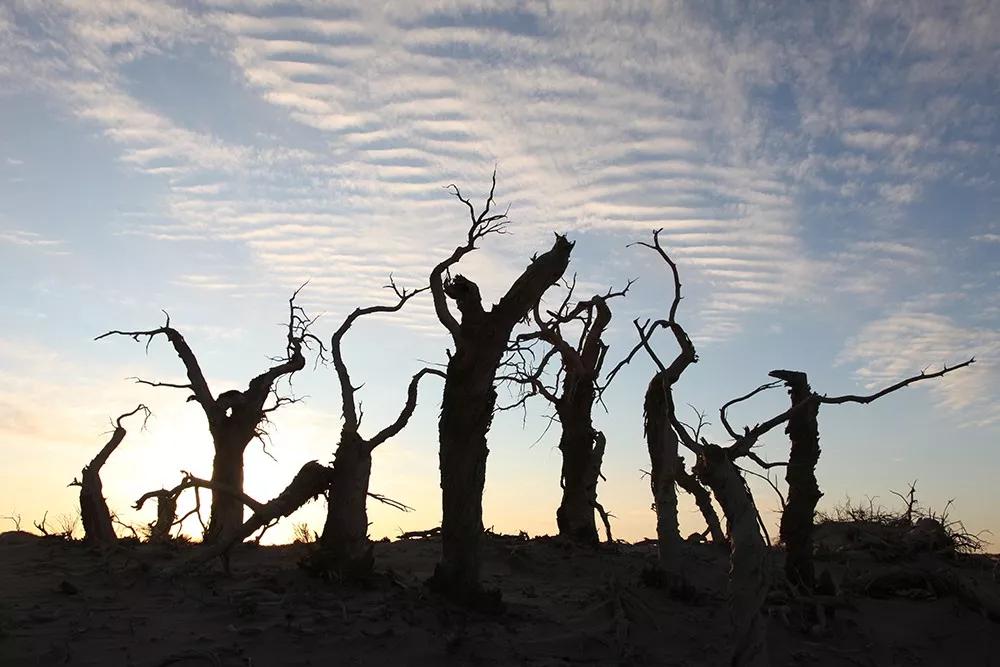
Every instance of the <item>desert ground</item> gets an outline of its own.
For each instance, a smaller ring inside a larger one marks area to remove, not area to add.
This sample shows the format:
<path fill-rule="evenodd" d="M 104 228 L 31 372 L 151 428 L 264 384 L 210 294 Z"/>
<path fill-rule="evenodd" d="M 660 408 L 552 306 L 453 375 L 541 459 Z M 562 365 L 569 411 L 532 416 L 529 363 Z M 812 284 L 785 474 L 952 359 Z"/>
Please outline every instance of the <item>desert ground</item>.
<path fill-rule="evenodd" d="M 376 543 L 376 574 L 361 584 L 319 579 L 298 566 L 311 545 L 241 546 L 233 552 L 229 574 L 218 561 L 192 570 L 183 564 L 198 546 L 181 541 L 158 545 L 126 540 L 110 550 L 89 547 L 82 542 L 11 531 L 0 535 L 0 665 L 194 666 L 341 665 L 723 665 L 727 663 L 726 548 L 704 543 L 686 543 L 684 585 L 667 586 L 654 568 L 656 549 L 654 542 L 606 544 L 596 548 L 575 546 L 553 538 L 486 534 L 484 583 L 501 590 L 506 608 L 496 615 L 471 612 L 435 596 L 423 583 L 432 572 L 441 547 L 436 537 Z M 766 604 L 771 664 L 812 666 L 1000 665 L 1000 633 L 994 608 L 979 603 L 1000 596 L 997 557 L 923 552 L 899 558 L 894 546 L 846 524 L 818 533 L 818 567 L 833 590 L 803 599 L 779 583 L 781 551 L 773 550 L 773 590 Z"/>

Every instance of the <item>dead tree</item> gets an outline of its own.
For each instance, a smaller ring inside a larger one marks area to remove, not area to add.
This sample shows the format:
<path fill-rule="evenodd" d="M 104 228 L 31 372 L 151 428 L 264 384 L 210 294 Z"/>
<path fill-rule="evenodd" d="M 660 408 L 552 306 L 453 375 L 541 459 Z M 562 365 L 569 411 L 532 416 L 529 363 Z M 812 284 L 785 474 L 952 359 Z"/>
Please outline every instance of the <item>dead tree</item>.
<path fill-rule="evenodd" d="M 79 502 L 85 542 L 103 545 L 112 544 L 118 540 L 113 527 L 112 515 L 103 496 L 102 483 L 100 476 L 100 470 L 128 433 L 123 424 L 124 419 L 143 411 L 145 416 L 143 428 L 151 413 L 145 405 L 139 404 L 133 411 L 120 415 L 114 422 L 115 427 L 111 437 L 97 455 L 82 470 L 80 480 L 74 479 L 69 486 L 80 486 Z"/>
<path fill-rule="evenodd" d="M 221 483 L 199 478 L 186 471 L 181 471 L 183 476 L 180 483 L 170 489 L 162 489 L 146 492 L 132 505 L 137 512 L 142 509 L 147 501 L 155 498 L 157 502 L 157 519 L 149 526 L 149 542 L 156 543 L 169 541 L 174 527 L 180 532 L 185 521 L 193 515 L 197 517 L 204 531 L 208 529 L 201 516 L 201 502 L 199 489 L 209 489 L 213 495 L 226 495 L 253 509 L 258 503 L 240 489 Z M 177 516 L 177 506 L 180 495 L 187 489 L 194 489 L 195 497 L 195 507 L 179 518 Z"/>
<path fill-rule="evenodd" d="M 342 352 L 343 338 L 360 317 L 373 314 L 398 312 L 412 297 L 427 289 L 408 291 L 396 285 L 390 276 L 389 287 L 398 298 L 394 305 L 357 308 L 349 315 L 331 337 L 330 355 L 341 387 L 344 424 L 333 464 L 329 468 L 313 461 L 304 465 L 284 491 L 266 505 L 242 499 L 254 514 L 241 527 L 197 557 L 199 562 L 227 553 L 230 548 L 273 521 L 289 515 L 314 497 L 322 494 L 327 497 L 327 517 L 318 550 L 310 556 L 306 564 L 309 569 L 353 577 L 369 574 L 373 565 L 373 550 L 368 535 L 367 499 L 371 497 L 399 509 L 410 510 L 405 505 L 369 491 L 369 484 L 373 449 L 401 432 L 416 409 L 418 383 L 426 374 L 444 376 L 443 371 L 424 367 L 412 377 L 408 387 L 406 400 L 396 420 L 370 438 L 360 435 L 362 415 L 354 396 L 359 388 L 353 385 Z"/>
<path fill-rule="evenodd" d="M 763 526 L 749 489 L 736 464 L 737 459 L 747 457 L 765 469 L 777 466 L 789 466 L 789 462 L 766 462 L 752 450 L 763 435 L 780 425 L 806 419 L 823 403 L 838 404 L 850 402 L 866 404 L 919 380 L 937 377 L 975 362 L 970 360 L 934 373 L 923 373 L 903 380 L 874 394 L 866 396 L 847 395 L 836 397 L 819 396 L 809 391 L 784 412 L 752 427 L 744 427 L 741 432 L 731 426 L 727 418 L 728 408 L 776 385 L 776 383 L 765 384 L 742 396 L 725 403 L 720 409 L 720 418 L 727 432 L 735 441 L 725 448 L 706 442 L 703 437 L 700 442 L 673 416 L 673 425 L 683 444 L 698 455 L 696 474 L 709 485 L 726 516 L 731 538 L 730 608 L 734 631 L 733 665 L 767 665 L 764 624 L 760 612 L 769 587 L 766 564 L 768 546 L 761 533 Z"/>
<path fill-rule="evenodd" d="M 573 244 L 558 234 L 552 248 L 534 259 L 501 299 L 489 310 L 485 310 L 477 284 L 461 275 L 449 276 L 449 271 L 466 255 L 476 249 L 476 243 L 492 233 L 504 234 L 508 223 L 507 214 L 492 212 L 496 180 L 494 172 L 490 193 L 481 212 L 453 185 L 449 189 L 468 209 L 471 221 L 465 242 L 434 267 L 430 275 L 430 285 L 437 317 L 451 336 L 455 348 L 448 361 L 439 425 L 442 502 L 442 557 L 430 582 L 437 590 L 467 602 L 490 604 L 499 598 L 498 593 L 483 597 L 479 579 L 482 524 L 482 500 L 488 451 L 486 438 L 493 416 L 497 396 L 494 385 L 498 368 L 516 324 L 525 318 L 547 289 L 557 282 L 566 270 Z M 448 299 L 455 300 L 460 319 L 456 319 L 449 308 Z"/>
<path fill-rule="evenodd" d="M 792 405 L 803 403 L 803 408 L 790 418 L 785 431 L 790 440 L 790 451 L 786 473 L 788 488 L 787 501 L 780 521 L 780 540 L 786 549 L 785 572 L 788 579 L 793 585 L 811 592 L 816 584 L 812 554 L 813 550 L 813 522 L 817 504 L 822 495 L 818 485 L 815 471 L 820 455 L 818 416 L 820 405 L 851 403 L 866 404 L 915 382 L 940 377 L 952 371 L 973 364 L 974 358 L 965 362 L 933 373 L 922 372 L 894 384 L 876 393 L 865 396 L 849 395 L 834 397 L 821 396 L 812 391 L 806 373 L 787 370 L 776 370 L 768 374 L 786 384 Z"/>
<path fill-rule="evenodd" d="M 558 309 L 543 318 L 537 305 L 533 310 L 534 331 L 519 335 L 506 363 L 512 372 L 501 377 L 528 389 L 512 407 L 523 404 L 528 397 L 540 395 L 552 404 L 561 427 L 559 447 L 562 457 L 560 483 L 562 494 L 556 517 L 560 536 L 583 544 L 595 544 L 599 541 L 594 515 L 595 509 L 604 522 L 608 541 L 612 539 L 608 515 L 598 500 L 597 492 L 606 441 L 603 434 L 593 427 L 593 409 L 599 388 L 598 384 L 608 349 L 602 338 L 613 316 L 607 301 L 626 294 L 632 282 L 619 292 L 612 291 L 578 302 L 573 308 L 569 307 L 576 280 L 567 287 L 567 294 Z M 556 355 L 561 361 L 554 384 L 562 386 L 547 386 L 543 379 L 546 365 Z M 550 346 L 535 368 L 530 368 L 534 353 L 529 346 L 539 339 Z M 577 323 L 581 329 L 575 343 L 567 340 L 562 327 Z"/>
<path fill-rule="evenodd" d="M 749 489 L 736 463 L 740 457 L 749 457 L 769 467 L 751 450 L 762 436 L 806 407 L 804 402 L 762 423 L 747 428 L 727 448 L 713 444 L 689 431 L 672 412 L 670 418 L 673 429 L 683 445 L 698 456 L 694 473 L 711 489 L 727 520 L 730 546 L 730 572 L 728 590 L 728 605 L 733 634 L 732 666 L 765 666 L 770 664 L 767 657 L 765 624 L 760 612 L 769 588 L 767 561 L 767 544 L 762 533 L 763 525 Z M 642 337 L 640 342 L 648 348 L 648 341 Z"/>
<path fill-rule="evenodd" d="M 676 477 L 677 485 L 692 496 L 706 522 L 706 529 L 704 533 L 710 536 L 713 543 L 720 545 L 728 545 L 728 539 L 722 529 L 720 520 L 712 501 L 712 495 L 707 487 L 700 482 L 697 476 L 687 471 L 683 457 L 678 457 L 676 465 Z M 694 441 L 700 440 L 702 430 L 708 423 L 705 418 L 705 413 L 695 410 L 698 421 L 692 432 Z"/>
<path fill-rule="evenodd" d="M 312 321 L 294 301 L 301 288 L 289 298 L 289 316 L 287 324 L 285 356 L 272 360 L 274 365 L 250 381 L 247 389 L 225 391 L 214 397 L 198 360 L 180 332 L 170 326 L 169 314 L 164 325 L 156 329 L 145 331 L 111 331 L 98 336 L 96 340 L 115 335 L 125 335 L 137 341 L 146 337 L 146 348 L 158 334 L 165 336 L 183 363 L 188 379 L 187 383 L 159 382 L 135 379 L 140 384 L 181 389 L 192 392 L 188 399 L 200 405 L 207 419 L 215 450 L 211 482 L 242 491 L 244 451 L 252 440 L 259 439 L 263 442 L 266 435 L 264 428 L 270 414 L 282 406 L 299 400 L 278 394 L 276 383 L 304 368 L 306 362 L 303 349 L 309 349 L 311 341 L 321 346 L 320 341 L 308 331 Z M 213 493 L 209 523 L 203 540 L 208 544 L 243 524 L 243 503 L 233 495 Z"/>
<path fill-rule="evenodd" d="M 676 264 L 662 247 L 659 238 L 662 229 L 653 232 L 653 243 L 639 242 L 635 244 L 654 250 L 669 267 L 673 281 L 673 293 L 667 319 L 640 324 L 638 320 L 634 321 L 640 340 L 630 353 L 609 375 L 609 381 L 625 365 L 629 363 L 639 349 L 645 349 L 658 370 L 649 383 L 644 397 L 644 432 L 650 459 L 650 481 L 657 521 L 657 536 L 660 565 L 669 573 L 676 574 L 679 569 L 679 554 L 682 541 L 678 526 L 676 485 L 681 474 L 677 435 L 671 423 L 675 412 L 673 388 L 683 372 L 698 359 L 695 348 L 684 328 L 675 318 L 681 299 L 681 284 Z M 679 353 L 669 365 L 665 365 L 647 343 L 657 328 L 670 329 L 679 345 Z M 713 511 L 704 515 L 714 536 L 722 532 L 713 523 L 718 523 Z"/>
<path fill-rule="evenodd" d="M 343 421 L 340 440 L 330 474 L 326 521 L 317 552 L 311 558 L 309 565 L 344 576 L 361 576 L 369 574 L 373 565 L 373 550 L 368 535 L 368 517 L 366 507 L 373 453 L 374 449 L 396 435 L 406 426 L 416 407 L 418 385 L 422 377 L 429 374 L 444 377 L 443 371 L 429 368 L 420 369 L 412 378 L 408 387 L 406 400 L 396 420 L 368 439 L 360 434 L 362 414 L 356 405 L 355 394 L 358 388 L 353 385 L 342 353 L 343 338 L 354 323 L 361 317 L 372 314 L 397 312 L 413 297 L 429 288 L 407 291 L 397 286 L 390 275 L 389 287 L 398 298 L 394 305 L 356 308 L 344 321 L 331 338 L 331 354 L 341 389 Z"/>

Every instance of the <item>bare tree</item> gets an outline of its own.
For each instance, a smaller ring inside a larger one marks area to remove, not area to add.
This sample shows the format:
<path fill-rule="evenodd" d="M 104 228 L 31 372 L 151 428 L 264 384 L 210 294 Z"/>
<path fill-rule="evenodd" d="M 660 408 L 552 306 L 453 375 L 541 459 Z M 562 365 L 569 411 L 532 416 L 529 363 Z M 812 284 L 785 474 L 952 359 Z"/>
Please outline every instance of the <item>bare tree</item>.
<path fill-rule="evenodd" d="M 542 317 L 538 304 L 533 310 L 535 330 L 518 336 L 506 363 L 512 370 L 500 378 L 525 386 L 526 390 L 512 407 L 523 404 L 531 396 L 540 395 L 553 405 L 561 427 L 559 447 L 562 457 L 560 483 L 562 494 L 556 517 L 560 536 L 580 543 L 593 544 L 599 540 L 594 517 L 595 509 L 604 523 L 608 541 L 612 539 L 608 515 L 598 500 L 597 492 L 606 441 L 604 435 L 593 426 L 593 407 L 598 394 L 598 385 L 608 348 L 602 338 L 613 316 L 607 301 L 626 294 L 632 282 L 620 291 L 610 291 L 579 302 L 570 309 L 576 279 L 567 286 L 567 293 L 558 309 Z M 555 357 L 561 361 L 553 386 L 547 386 L 543 379 L 547 364 Z M 539 339 L 551 346 L 533 369 L 531 362 L 536 356 L 529 346 Z M 580 332 L 574 342 L 568 341 L 562 327 L 570 324 L 579 324 Z"/>
<path fill-rule="evenodd" d="M 397 285 L 390 276 L 389 286 L 397 298 L 396 304 L 358 308 L 350 313 L 331 337 L 330 353 L 341 388 L 344 424 L 333 464 L 328 467 L 313 461 L 305 463 L 283 492 L 266 504 L 243 498 L 243 503 L 253 511 L 253 516 L 218 543 L 197 557 L 198 562 L 227 553 L 232 546 L 270 523 L 290 514 L 319 494 L 327 497 L 327 517 L 317 551 L 310 555 L 307 565 L 310 569 L 353 577 L 369 574 L 373 565 L 373 549 L 368 534 L 367 497 L 399 509 L 410 510 L 405 505 L 370 491 L 369 486 L 373 450 L 395 436 L 406 426 L 416 407 L 419 381 L 426 375 L 445 376 L 441 370 L 422 368 L 410 379 L 404 404 L 396 420 L 369 438 L 360 435 L 363 414 L 354 398 L 358 388 L 352 382 L 342 351 L 343 338 L 360 317 L 397 312 L 413 297 L 428 288 L 408 291 Z"/>
<path fill-rule="evenodd" d="M 736 464 L 737 459 L 747 457 L 765 468 L 791 463 L 763 461 L 753 450 L 761 437 L 781 424 L 797 422 L 795 433 L 803 433 L 800 420 L 814 419 L 819 404 L 868 403 L 919 380 L 937 377 L 975 362 L 970 360 L 934 373 L 923 373 L 906 379 L 868 396 L 849 395 L 834 397 L 818 396 L 810 391 L 793 394 L 796 400 L 788 410 L 752 427 L 746 426 L 740 431 L 732 427 L 726 417 L 728 408 L 776 385 L 772 383 L 763 385 L 740 397 L 730 400 L 720 408 L 721 422 L 734 441 L 726 448 L 707 442 L 703 437 L 699 442 L 674 415 L 672 423 L 683 444 L 698 456 L 695 473 L 709 485 L 725 514 L 729 527 L 731 547 L 731 566 L 729 586 L 729 604 L 734 630 L 733 665 L 767 665 L 764 623 L 760 611 L 768 590 L 767 545 L 761 533 L 763 526 L 749 489 Z M 778 370 L 778 377 L 798 379 Z M 810 512 L 807 518 L 811 525 L 812 516 Z M 815 446 L 818 453 L 818 435 Z"/>
<path fill-rule="evenodd" d="M 145 405 L 139 404 L 135 409 L 118 417 L 114 423 L 114 429 L 110 438 L 97 455 L 82 470 L 80 480 L 74 479 L 69 486 L 80 486 L 79 498 L 81 517 L 84 530 L 84 541 L 96 544 L 112 544 L 118 540 L 114 529 L 111 513 L 104 498 L 100 473 L 102 467 L 128 434 L 123 424 L 123 420 L 140 412 L 144 413 L 143 428 L 151 413 Z"/>
<path fill-rule="evenodd" d="M 215 450 L 211 481 L 242 492 L 244 450 L 252 440 L 266 438 L 264 427 L 271 413 L 283 406 L 299 400 L 278 394 L 276 384 L 279 379 L 290 376 L 303 368 L 306 362 L 302 348 L 309 349 L 311 341 L 321 346 L 320 341 L 308 331 L 312 321 L 295 302 L 301 287 L 289 298 L 289 313 L 286 331 L 285 356 L 272 359 L 274 365 L 252 379 L 246 389 L 225 391 L 215 397 L 210 389 L 197 358 L 179 331 L 170 326 L 170 317 L 160 328 L 144 331 L 109 331 L 94 340 L 114 335 L 128 336 L 137 341 L 145 337 L 147 349 L 157 335 L 165 336 L 183 363 L 188 379 L 187 383 L 158 382 L 136 379 L 139 384 L 180 389 L 192 392 L 188 399 L 200 405 L 207 419 Z M 234 495 L 213 493 L 209 523 L 204 536 L 205 543 L 217 540 L 223 535 L 240 527 L 243 522 L 243 503 Z"/>
<path fill-rule="evenodd" d="M 678 448 L 678 437 L 671 423 L 676 413 L 673 396 L 673 387 L 687 368 L 698 361 L 697 353 L 687 333 L 676 317 L 681 298 L 681 283 L 676 263 L 671 259 L 660 243 L 661 229 L 653 232 L 653 243 L 639 242 L 632 244 L 652 249 L 666 263 L 671 273 L 673 284 L 672 297 L 667 318 L 642 324 L 634 321 L 640 340 L 629 354 L 609 374 L 610 381 L 623 366 L 630 362 L 638 350 L 644 349 L 658 369 L 649 383 L 644 398 L 644 432 L 650 459 L 650 482 L 657 519 L 657 535 L 660 565 L 669 573 L 676 574 L 679 569 L 679 558 L 682 541 L 678 526 L 676 485 L 682 476 L 686 483 L 690 481 L 684 474 Z M 670 329 L 679 347 L 679 353 L 668 366 L 663 363 L 649 344 L 649 339 L 658 328 Z M 713 535 L 721 534 L 717 519 L 709 501 L 705 517 Z"/>
<path fill-rule="evenodd" d="M 465 243 L 434 267 L 430 276 L 430 285 L 437 317 L 451 335 L 455 349 L 448 362 L 439 424 L 442 501 L 442 558 L 430 583 L 438 590 L 471 603 L 493 604 L 500 598 L 498 593 L 484 597 L 479 580 L 482 524 L 482 499 L 488 450 L 486 437 L 491 423 L 496 402 L 495 377 L 513 329 L 532 309 L 547 289 L 557 282 L 567 268 L 573 244 L 557 234 L 553 248 L 535 258 L 495 306 L 485 310 L 477 284 L 461 275 L 449 277 L 449 271 L 463 257 L 476 249 L 476 243 L 492 233 L 504 234 L 508 223 L 506 213 L 493 213 L 496 172 L 483 210 L 477 213 L 472 203 L 453 184 L 448 188 L 469 210 L 470 224 Z M 447 299 L 454 300 L 459 311 L 460 321 L 451 313 Z"/>
<path fill-rule="evenodd" d="M 751 450 L 764 434 L 783 423 L 806 406 L 801 403 L 761 424 L 746 428 L 727 448 L 708 442 L 703 436 L 699 439 L 671 412 L 671 423 L 682 444 L 698 456 L 694 472 L 711 489 L 727 520 L 730 546 L 730 571 L 728 593 L 728 605 L 733 633 L 732 666 L 763 666 L 770 664 L 767 657 L 765 624 L 760 612 L 769 588 L 767 561 L 767 544 L 761 532 L 763 526 L 751 493 L 735 462 L 742 456 L 760 460 Z"/>
<path fill-rule="evenodd" d="M 390 275 L 389 287 L 398 299 L 394 305 L 357 308 L 346 318 L 331 338 L 331 354 L 341 389 L 343 422 L 340 440 L 330 474 L 326 522 L 319 543 L 319 551 L 312 556 L 312 564 L 326 570 L 332 570 L 343 576 L 367 575 L 373 567 L 372 545 L 368 537 L 368 517 L 366 508 L 373 452 L 375 448 L 396 435 L 406 426 L 416 407 L 418 384 L 425 375 L 446 376 L 442 371 L 429 368 L 420 369 L 410 381 L 405 402 L 397 418 L 390 424 L 368 439 L 360 434 L 362 415 L 355 401 L 355 394 L 358 388 L 353 385 L 342 353 L 343 338 L 354 323 L 361 317 L 373 314 L 398 312 L 411 298 L 429 288 L 408 291 L 397 286 Z"/>
<path fill-rule="evenodd" d="M 786 548 L 785 572 L 789 582 L 811 592 L 816 584 L 812 555 L 813 547 L 813 523 L 817 503 L 822 496 L 815 473 L 820 454 L 818 416 L 820 405 L 851 403 L 866 404 L 918 381 L 936 378 L 974 363 L 974 358 L 950 367 L 946 365 L 939 371 L 931 373 L 921 372 L 867 396 L 849 395 L 831 397 L 818 395 L 811 390 L 806 373 L 787 370 L 774 370 L 769 375 L 785 383 L 793 405 L 803 403 L 803 408 L 790 418 L 785 431 L 790 440 L 790 451 L 786 473 L 788 497 L 780 522 L 780 540 Z"/>

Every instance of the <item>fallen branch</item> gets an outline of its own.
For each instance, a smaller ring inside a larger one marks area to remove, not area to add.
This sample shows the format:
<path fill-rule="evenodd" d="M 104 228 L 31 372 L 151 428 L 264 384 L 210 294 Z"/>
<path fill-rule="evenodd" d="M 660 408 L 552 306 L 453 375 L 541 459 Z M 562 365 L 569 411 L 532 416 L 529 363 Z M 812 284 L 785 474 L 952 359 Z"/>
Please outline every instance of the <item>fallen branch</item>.
<path fill-rule="evenodd" d="M 441 527 L 436 527 L 430 529 L 404 532 L 399 535 L 398 539 L 402 540 L 417 539 L 422 539 L 434 537 L 439 537 L 441 533 Z"/>

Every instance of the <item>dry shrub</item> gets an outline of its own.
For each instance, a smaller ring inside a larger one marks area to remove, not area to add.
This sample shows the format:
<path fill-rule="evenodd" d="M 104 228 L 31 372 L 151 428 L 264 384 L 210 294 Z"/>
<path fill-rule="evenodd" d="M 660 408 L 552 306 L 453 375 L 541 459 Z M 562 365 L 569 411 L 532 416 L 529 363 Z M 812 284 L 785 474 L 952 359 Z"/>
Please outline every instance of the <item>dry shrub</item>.
<path fill-rule="evenodd" d="M 960 520 L 952 519 L 951 512 L 954 500 L 949 500 L 941 511 L 923 507 L 916 498 L 915 481 L 906 494 L 890 491 L 903 502 L 903 509 L 890 509 L 879 503 L 877 498 L 869 497 L 863 502 L 853 502 L 850 497 L 830 511 L 817 513 L 816 525 L 820 536 L 839 526 L 848 526 L 847 537 L 856 546 L 882 548 L 892 551 L 935 551 L 947 553 L 980 553 L 988 543 L 983 537 L 988 531 L 971 533 Z"/>

